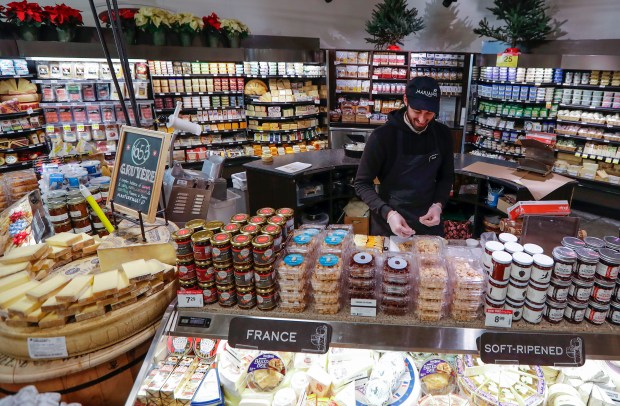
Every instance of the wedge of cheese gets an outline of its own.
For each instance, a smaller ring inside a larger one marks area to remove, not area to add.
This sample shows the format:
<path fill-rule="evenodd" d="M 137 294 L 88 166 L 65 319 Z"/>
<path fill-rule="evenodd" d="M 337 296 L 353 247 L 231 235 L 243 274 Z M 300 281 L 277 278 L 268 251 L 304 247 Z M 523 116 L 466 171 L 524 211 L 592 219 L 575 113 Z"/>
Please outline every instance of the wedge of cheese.
<path fill-rule="evenodd" d="M 26 320 L 30 323 L 37 323 L 47 315 L 48 313 L 43 311 L 41 308 L 38 308 L 33 311 L 26 316 Z"/>
<path fill-rule="evenodd" d="M 84 306 L 81 305 L 77 303 L 75 303 L 65 308 L 57 310 L 56 313 L 60 316 L 66 316 L 64 317 L 74 316 L 79 313 L 83 311 Z"/>
<path fill-rule="evenodd" d="M 95 242 L 93 245 L 87 246 L 83 248 L 82 252 L 84 256 L 88 256 L 89 255 L 94 254 L 98 251 L 97 250 L 101 243 L 99 242 Z"/>
<path fill-rule="evenodd" d="M 41 307 L 41 303 L 35 300 L 33 300 L 27 297 L 22 297 L 21 299 L 14 303 L 8 306 L 9 315 L 15 315 L 19 316 L 24 317 L 33 311 Z"/>
<path fill-rule="evenodd" d="M 18 316 L 12 316 L 8 318 L 7 318 L 5 322 L 8 327 L 20 328 L 27 327 L 28 327 L 29 323 L 27 320 Z"/>
<path fill-rule="evenodd" d="M 94 275 L 93 284 L 93 297 L 98 298 L 104 297 L 117 292 L 118 288 L 118 284 L 119 274 L 118 270 L 112 270 Z"/>
<path fill-rule="evenodd" d="M 0 293 L 8 290 L 28 282 L 30 279 L 29 273 L 26 271 L 22 271 L 15 274 L 8 276 L 4 278 L 0 279 Z"/>
<path fill-rule="evenodd" d="M 49 247 L 44 243 L 39 243 L 41 244 L 19 247 L 14 249 L 4 256 L 0 258 L 0 264 L 14 264 L 29 261 L 33 261 L 38 259 L 48 252 Z"/>
<path fill-rule="evenodd" d="M 69 282 L 69 279 L 64 276 L 65 275 L 58 274 L 43 282 L 35 288 L 30 290 L 25 294 L 30 298 L 42 302 L 46 301 L 50 296 L 54 296 L 59 290 Z"/>
<path fill-rule="evenodd" d="M 163 280 L 163 277 L 165 269 L 166 269 L 165 264 L 162 263 L 156 259 L 149 259 L 146 263 L 150 270 L 151 275 L 156 279 Z"/>
<path fill-rule="evenodd" d="M 44 270 L 49 270 L 55 265 L 56 261 L 47 257 L 42 257 L 32 265 L 32 271 L 34 272 L 38 272 Z"/>
<path fill-rule="evenodd" d="M 54 311 L 65 308 L 70 304 L 66 303 L 61 303 L 57 301 L 56 296 L 50 296 L 41 306 L 42 310 L 45 312 L 49 312 Z"/>
<path fill-rule="evenodd" d="M 65 325 L 67 321 L 67 317 L 61 316 L 55 312 L 51 312 L 39 321 L 39 328 L 46 328 L 57 327 Z"/>
<path fill-rule="evenodd" d="M 82 312 L 75 315 L 75 318 L 78 322 L 90 319 L 96 317 L 101 316 L 105 314 L 105 308 L 96 304 L 91 305 L 87 306 L 82 310 Z"/>
<path fill-rule="evenodd" d="M 18 286 L 9 290 L 5 291 L 0 294 L 0 308 L 6 309 L 10 305 L 18 300 L 25 295 L 25 293 L 32 289 L 33 289 L 40 285 L 40 282 L 36 281 L 30 281 L 26 283 Z"/>
<path fill-rule="evenodd" d="M 67 247 L 71 247 L 82 240 L 82 237 L 78 234 L 71 233 L 67 232 L 61 232 L 63 233 L 56 234 L 46 240 L 45 239 L 45 243 L 50 246 Z"/>
<path fill-rule="evenodd" d="M 85 233 L 81 233 L 77 235 L 80 237 L 80 240 L 72 244 L 71 248 L 73 252 L 81 251 L 86 248 L 86 247 L 91 246 L 95 243 L 95 238 Z"/>
<path fill-rule="evenodd" d="M 87 288 L 83 294 L 78 298 L 78 303 L 84 305 L 88 305 L 93 303 L 96 302 L 96 298 L 94 298 L 92 284 L 91 286 Z"/>
<path fill-rule="evenodd" d="M 16 274 L 21 271 L 29 271 L 32 266 L 30 262 L 21 262 L 16 264 L 6 265 L 0 266 L 0 278 L 4 278 L 10 275 Z"/>
<path fill-rule="evenodd" d="M 146 263 L 144 259 L 140 259 L 121 264 L 122 268 L 130 282 L 140 282 L 138 281 L 153 279 L 153 275 L 151 273 L 151 267 Z"/>
<path fill-rule="evenodd" d="M 48 255 L 47 258 L 53 259 L 60 258 L 67 255 L 67 254 L 71 254 L 71 247 L 69 247 L 51 246 L 51 251 Z"/>
<path fill-rule="evenodd" d="M 54 296 L 58 302 L 76 302 L 83 293 L 92 285 L 93 275 L 79 275 L 74 278 L 59 292 Z"/>
<path fill-rule="evenodd" d="M 130 292 L 135 289 L 135 284 L 130 282 L 127 276 L 124 271 L 119 273 L 117 289 L 117 292 L 116 292 L 119 296 L 124 295 Z"/>

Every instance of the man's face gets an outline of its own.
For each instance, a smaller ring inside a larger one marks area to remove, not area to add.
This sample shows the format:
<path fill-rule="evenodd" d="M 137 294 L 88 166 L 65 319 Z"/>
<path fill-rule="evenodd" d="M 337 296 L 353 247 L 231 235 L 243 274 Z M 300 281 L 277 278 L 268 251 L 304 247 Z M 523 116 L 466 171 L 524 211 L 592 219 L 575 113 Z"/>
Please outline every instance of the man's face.
<path fill-rule="evenodd" d="M 425 110 L 420 110 L 411 108 L 407 102 L 407 99 L 405 95 L 404 100 L 407 107 L 407 111 L 408 118 L 410 122 L 416 131 L 423 131 L 428 125 L 435 117 L 435 113 Z"/>

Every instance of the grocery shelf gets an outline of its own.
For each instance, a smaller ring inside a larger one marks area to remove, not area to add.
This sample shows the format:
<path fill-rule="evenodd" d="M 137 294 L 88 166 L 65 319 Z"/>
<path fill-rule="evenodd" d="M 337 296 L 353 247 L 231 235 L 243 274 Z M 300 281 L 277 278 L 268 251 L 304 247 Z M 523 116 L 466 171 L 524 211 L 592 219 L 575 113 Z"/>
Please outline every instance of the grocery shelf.
<path fill-rule="evenodd" d="M 44 127 L 35 127 L 37 128 L 24 129 L 20 130 L 0 131 L 0 136 L 9 136 L 25 134 L 38 131 L 44 129 Z"/>
<path fill-rule="evenodd" d="M 252 74 L 254 75 L 245 75 L 245 77 L 250 78 L 260 78 L 269 79 L 271 78 L 276 79 L 293 78 L 308 79 L 312 79 L 325 78 L 325 76 L 317 75 L 263 75 L 256 75 Z"/>
<path fill-rule="evenodd" d="M 315 129 L 319 126 L 310 126 L 312 127 L 300 128 L 302 129 L 286 130 L 256 130 L 249 128 L 248 127 L 248 131 L 250 131 L 254 133 L 292 133 L 305 131 Z"/>
<path fill-rule="evenodd" d="M 350 63 L 338 62 L 334 62 L 334 65 L 346 65 L 363 66 L 370 66 L 370 63 Z"/>
<path fill-rule="evenodd" d="M 244 129 L 224 130 L 213 130 L 204 131 L 200 134 L 202 135 L 215 134 L 224 134 L 242 132 L 246 130 L 245 127 Z M 176 134 L 179 135 L 185 135 L 196 136 L 195 134 L 191 133 L 184 132 L 180 132 Z"/>
<path fill-rule="evenodd" d="M 242 106 L 238 106 L 240 107 L 214 107 L 204 108 L 200 107 L 194 108 L 182 108 L 181 110 L 182 112 L 187 111 L 206 111 L 229 110 L 242 110 L 246 108 Z M 161 109 L 155 109 L 156 114 L 157 113 L 161 113 L 174 112 L 176 108 L 165 108 Z"/>
<path fill-rule="evenodd" d="M 259 105 L 273 105 L 277 106 L 282 105 L 299 105 L 312 104 L 316 104 L 315 100 L 302 101 L 284 102 L 263 102 L 251 100 L 246 101 L 248 104 Z"/>
<path fill-rule="evenodd" d="M 599 128 L 603 128 L 620 131 L 620 126 L 616 126 L 608 124 L 596 123 L 591 123 L 580 121 L 565 120 L 561 119 L 556 119 L 557 123 L 571 124 L 583 126 L 587 126 Z"/>
<path fill-rule="evenodd" d="M 347 94 L 362 95 L 366 95 L 370 94 L 370 91 L 362 92 L 348 91 L 336 90 L 335 93 L 338 94 Z"/>
<path fill-rule="evenodd" d="M 581 182 L 592 184 L 598 187 L 599 186 L 608 186 L 615 189 L 620 190 L 620 184 L 615 184 L 610 182 L 606 182 L 594 179 L 590 179 L 582 177 L 569 174 L 565 172 L 563 173 L 555 172 L 554 170 L 554 172 Z"/>
<path fill-rule="evenodd" d="M 499 127 L 491 126 L 485 124 L 477 123 L 476 121 L 475 125 L 484 128 L 490 129 L 492 130 L 507 131 L 515 133 L 526 134 L 527 132 L 526 130 L 514 129 L 503 128 Z"/>
<path fill-rule="evenodd" d="M 518 85 L 522 85 L 542 87 L 551 87 L 558 86 L 560 85 L 555 83 L 549 82 L 523 82 L 511 81 L 489 80 L 483 79 L 479 79 L 475 81 L 479 83 L 492 84 L 503 84 Z"/>
<path fill-rule="evenodd" d="M 587 154 L 582 152 L 568 151 L 561 151 L 559 152 L 574 153 L 576 157 L 577 156 L 586 159 L 594 160 L 603 162 L 616 164 L 620 163 L 620 158 L 611 158 L 607 157 L 599 156 L 595 154 Z M 557 148 L 556 151 L 558 151 Z"/>
<path fill-rule="evenodd" d="M 386 81 L 401 82 L 405 81 L 405 82 L 409 80 L 408 78 L 382 78 L 375 76 L 374 75 L 371 79 L 374 81 Z"/>
<path fill-rule="evenodd" d="M 39 108 L 32 111 L 33 112 L 25 111 L 16 112 L 8 113 L 1 113 L 0 116 L 0 120 L 23 117 L 28 116 L 38 115 L 42 114 L 42 110 L 43 109 Z"/>
<path fill-rule="evenodd" d="M 66 125 L 75 126 L 82 125 L 86 127 L 91 127 L 94 125 L 102 126 L 109 125 L 125 125 L 126 121 L 122 120 L 118 120 L 113 122 L 97 123 L 72 122 L 66 123 L 67 122 L 59 123 L 46 123 L 45 127 L 41 128 L 47 130 L 48 127 L 62 127 Z M 141 124 L 144 126 L 150 126 L 154 124 L 154 120 L 140 120 Z M 133 120 L 132 125 L 135 125 L 135 120 Z"/>
<path fill-rule="evenodd" d="M 439 65 L 419 64 L 411 63 L 410 67 L 413 68 L 443 68 L 460 69 L 464 69 L 464 66 L 459 66 Z"/>
<path fill-rule="evenodd" d="M 406 64 L 380 64 L 372 63 L 372 66 L 375 67 L 382 67 L 401 68 L 407 68 L 410 66 Z"/>
<path fill-rule="evenodd" d="M 243 91 L 215 91 L 211 92 L 178 92 L 154 93 L 154 95 L 159 97 L 172 96 L 183 96 L 206 95 L 243 95 Z"/>
<path fill-rule="evenodd" d="M 272 144 L 276 145 L 280 145 L 290 143 L 294 143 L 303 142 L 314 141 L 311 139 L 301 139 L 297 140 L 286 140 L 275 142 L 277 141 L 261 141 L 253 140 L 252 143 L 260 144 L 265 145 L 272 145 Z"/>
<path fill-rule="evenodd" d="M 27 78 L 31 78 L 35 76 L 31 74 L 27 74 L 29 75 L 0 75 L 0 80 L 13 79 Z"/>
<path fill-rule="evenodd" d="M 242 145 L 250 143 L 253 141 L 247 140 L 244 141 L 225 142 L 219 143 L 212 143 L 200 144 L 184 146 L 174 146 L 173 150 L 185 150 L 202 147 L 208 147 L 231 146 Z"/>
<path fill-rule="evenodd" d="M 30 81 L 35 84 L 68 84 L 81 83 L 111 83 L 115 82 L 111 79 L 53 79 L 38 79 Z M 143 79 L 132 79 L 132 83 L 149 83 L 151 80 Z M 120 83 L 124 83 L 126 81 L 120 77 L 116 80 Z"/>
<path fill-rule="evenodd" d="M 336 76 L 336 79 L 340 79 L 349 80 L 353 79 L 360 80 L 369 80 L 372 78 L 368 77 L 348 77 Z"/>
<path fill-rule="evenodd" d="M 509 156 L 518 157 L 520 157 L 519 158 L 524 156 L 523 154 L 519 154 L 501 151 L 485 147 L 478 144 L 474 144 L 475 147 L 492 153 Z"/>
<path fill-rule="evenodd" d="M 301 119 L 309 117 L 313 117 L 318 115 L 321 113 L 319 112 L 310 114 L 303 115 L 299 115 L 284 117 L 267 117 L 249 116 L 245 115 L 247 119 L 254 119 L 268 121 L 287 121 L 295 119 Z"/>
<path fill-rule="evenodd" d="M 25 162 L 21 162 L 14 164 L 7 164 L 0 166 L 0 173 L 5 172 L 16 169 L 25 169 L 33 167 L 34 163 L 34 161 L 23 161 Z"/>
<path fill-rule="evenodd" d="M 193 77 L 198 78 L 244 78 L 244 75 L 234 74 L 172 74 L 168 75 L 156 74 L 151 74 L 151 79 L 166 78 L 189 78 Z"/>
<path fill-rule="evenodd" d="M 524 100 L 508 99 L 496 98 L 492 97 L 482 96 L 478 95 L 479 99 L 497 102 L 511 103 L 526 104 L 535 104 L 533 105 L 550 103 L 551 102 L 543 101 L 536 101 Z"/>
<path fill-rule="evenodd" d="M 620 91 L 620 86 L 602 85 L 585 85 L 567 84 L 563 83 L 558 87 L 566 88 L 581 89 L 588 90 L 611 91 Z"/>
<path fill-rule="evenodd" d="M 350 310 L 347 305 L 336 315 L 320 315 L 310 305 L 304 313 L 296 314 L 283 312 L 278 309 L 266 312 L 255 309 L 245 310 L 234 308 L 221 308 L 215 304 L 198 309 L 175 308 L 166 329 L 168 334 L 180 336 L 228 339 L 230 321 L 236 317 L 247 317 L 255 319 L 293 319 L 297 321 L 319 321 L 329 324 L 332 328 L 331 346 L 383 350 L 479 354 L 476 341 L 484 332 L 505 332 L 509 334 L 537 334 L 543 337 L 551 337 L 556 334 L 578 334 L 584 339 L 587 359 L 620 360 L 620 347 L 618 343 L 620 328 L 606 323 L 599 326 L 591 325 L 585 321 L 580 326 L 565 322 L 555 325 L 544 321 L 537 325 L 532 325 L 522 321 L 514 324 L 512 329 L 497 329 L 485 328 L 483 319 L 470 322 L 458 322 L 447 320 L 429 323 L 422 322 L 413 315 L 397 316 L 380 315 L 376 318 L 350 316 Z M 210 320 L 209 327 L 187 327 L 178 325 L 181 317 L 193 317 Z"/>
<path fill-rule="evenodd" d="M 403 93 L 386 93 L 374 92 L 374 90 L 371 94 L 374 96 L 387 96 L 396 97 L 403 96 Z"/>
<path fill-rule="evenodd" d="M 225 123 L 230 122 L 228 123 L 237 122 L 243 122 L 247 121 L 243 118 L 238 118 L 240 119 L 236 119 L 216 120 L 210 120 L 196 121 L 192 121 L 193 123 L 200 124 L 222 123 Z"/>
<path fill-rule="evenodd" d="M 77 106 L 85 106 L 111 104 L 120 104 L 123 100 L 102 100 L 100 101 L 69 101 L 61 102 L 57 101 L 53 102 L 40 102 L 40 105 L 46 107 L 54 107 Z M 153 100 L 145 99 L 136 99 L 136 104 L 153 104 L 154 102 Z M 127 104 L 131 103 L 130 100 L 125 100 L 123 101 Z"/>
<path fill-rule="evenodd" d="M 578 136 L 574 135 L 569 135 L 556 133 L 556 136 L 566 138 L 584 141 L 594 142 L 607 144 L 612 145 L 619 145 L 620 147 L 620 141 L 614 141 L 603 139 L 587 137 Z"/>
<path fill-rule="evenodd" d="M 21 147 L 12 148 L 6 149 L 0 149 L 0 153 L 10 153 L 28 150 L 36 149 L 47 146 L 43 143 L 39 143 L 37 144 L 29 145 Z"/>
<path fill-rule="evenodd" d="M 480 138 L 488 139 L 494 141 L 505 144 L 512 145 L 521 145 L 514 141 L 508 141 L 494 138 L 494 137 L 487 136 L 479 134 L 473 134 L 476 136 Z M 478 144 L 473 144 L 476 145 Z"/>
<path fill-rule="evenodd" d="M 543 118 L 539 117 L 533 118 L 535 117 L 518 117 L 510 115 L 506 115 L 499 113 L 494 113 L 482 111 L 478 111 L 478 113 L 493 116 L 507 118 L 522 120 L 531 121 L 546 121 L 555 120 L 555 118 L 551 117 L 545 117 Z"/>
<path fill-rule="evenodd" d="M 560 103 L 559 106 L 561 107 L 575 109 L 592 111 L 601 112 L 616 113 L 620 113 L 620 108 L 607 108 L 592 106 L 576 105 Z"/>

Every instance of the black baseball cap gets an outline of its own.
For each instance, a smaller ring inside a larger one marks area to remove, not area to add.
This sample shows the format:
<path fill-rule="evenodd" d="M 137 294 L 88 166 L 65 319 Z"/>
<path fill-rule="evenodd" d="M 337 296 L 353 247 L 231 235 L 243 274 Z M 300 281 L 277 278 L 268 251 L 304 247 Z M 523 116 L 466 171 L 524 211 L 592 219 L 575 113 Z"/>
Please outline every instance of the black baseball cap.
<path fill-rule="evenodd" d="M 438 82 L 433 78 L 425 76 L 421 76 L 412 79 L 408 82 L 405 93 L 410 107 L 417 110 L 425 110 L 433 112 L 437 115 L 439 113 L 441 92 Z"/>

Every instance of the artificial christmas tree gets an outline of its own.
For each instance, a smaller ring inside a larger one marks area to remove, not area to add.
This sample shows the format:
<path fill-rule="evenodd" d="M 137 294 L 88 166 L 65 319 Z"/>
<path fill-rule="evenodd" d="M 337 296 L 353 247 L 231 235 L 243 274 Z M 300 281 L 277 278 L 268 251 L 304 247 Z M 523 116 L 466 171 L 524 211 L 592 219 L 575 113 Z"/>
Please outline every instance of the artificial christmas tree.
<path fill-rule="evenodd" d="M 366 38 L 367 42 L 375 44 L 375 49 L 379 49 L 389 46 L 398 44 L 403 45 L 402 40 L 409 35 L 418 31 L 424 28 L 423 19 L 417 17 L 419 11 L 415 8 L 407 9 L 407 0 L 385 0 L 376 6 L 372 13 L 371 19 L 366 22 L 366 30 L 373 38 Z"/>

